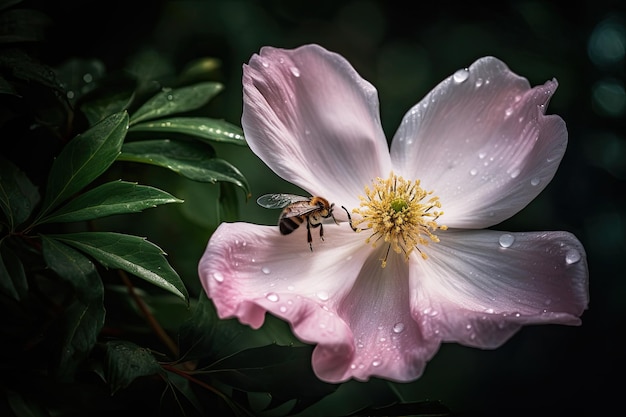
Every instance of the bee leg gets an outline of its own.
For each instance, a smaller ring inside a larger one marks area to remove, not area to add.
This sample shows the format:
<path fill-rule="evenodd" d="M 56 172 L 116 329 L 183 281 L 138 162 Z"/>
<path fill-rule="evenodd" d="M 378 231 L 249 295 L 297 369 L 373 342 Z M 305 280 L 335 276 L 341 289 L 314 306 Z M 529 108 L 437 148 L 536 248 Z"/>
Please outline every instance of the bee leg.
<path fill-rule="evenodd" d="M 349 222 L 350 226 L 351 227 L 353 231 L 356 231 L 360 230 L 353 226 L 353 225 L 351 216 L 348 210 L 343 206 L 341 207 L 345 210 L 348 217 Z"/>
<path fill-rule="evenodd" d="M 307 218 L 307 240 L 309 244 L 311 252 L 312 250 L 313 252 L 312 243 L 312 237 L 310 227 L 310 222 Z"/>
<path fill-rule="evenodd" d="M 323 242 L 324 240 L 323 225 L 321 223 L 319 224 L 320 230 L 320 238 Z"/>

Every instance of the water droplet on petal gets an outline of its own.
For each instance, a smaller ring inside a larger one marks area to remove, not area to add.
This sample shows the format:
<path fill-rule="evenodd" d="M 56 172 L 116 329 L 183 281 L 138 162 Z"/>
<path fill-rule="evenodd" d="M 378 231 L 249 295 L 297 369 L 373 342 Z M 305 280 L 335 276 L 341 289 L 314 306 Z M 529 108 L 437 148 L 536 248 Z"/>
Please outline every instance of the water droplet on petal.
<path fill-rule="evenodd" d="M 287 311 L 287 307 L 285 306 L 280 306 L 279 311 L 283 313 L 285 313 Z"/>
<path fill-rule="evenodd" d="M 510 247 L 514 242 L 515 238 L 512 234 L 504 233 L 506 234 L 502 234 L 499 238 L 499 243 L 501 247 L 506 248 Z"/>
<path fill-rule="evenodd" d="M 532 178 L 530 183 L 531 183 L 532 186 L 537 186 L 541 182 L 540 178 L 536 177 L 535 177 L 533 178 Z"/>
<path fill-rule="evenodd" d="M 477 175 L 478 172 L 477 169 L 473 168 L 469 171 L 470 175 L 474 176 Z"/>
<path fill-rule="evenodd" d="M 166 98 L 168 101 L 172 101 L 174 98 L 172 94 L 168 94 L 166 97 Z"/>
<path fill-rule="evenodd" d="M 329 299 L 329 295 L 327 291 L 318 291 L 316 294 L 319 299 L 323 301 L 327 301 Z"/>
<path fill-rule="evenodd" d="M 269 68 L 269 66 L 270 66 L 268 62 L 264 60 L 262 60 L 261 63 L 264 68 Z"/>
<path fill-rule="evenodd" d="M 467 80 L 469 76 L 469 70 L 465 68 L 466 69 L 460 69 L 455 72 L 453 76 L 454 81 L 457 83 L 461 83 Z"/>
<path fill-rule="evenodd" d="M 290 70 L 292 74 L 296 77 L 300 77 L 300 70 L 296 67 L 291 67 Z"/>
<path fill-rule="evenodd" d="M 380 366 L 382 362 L 379 360 L 377 359 L 372 362 L 372 366 L 376 367 Z"/>
<path fill-rule="evenodd" d="M 511 178 L 515 178 L 520 174 L 521 170 L 520 169 L 516 169 L 510 173 Z"/>
<path fill-rule="evenodd" d="M 565 261 L 567 265 L 571 265 L 580 261 L 581 257 L 581 255 L 579 251 L 574 249 L 571 249 L 566 252 L 565 259 Z"/>
<path fill-rule="evenodd" d="M 278 294 L 274 293 L 275 292 L 271 292 L 267 294 L 266 297 L 269 301 L 276 302 L 280 299 L 279 298 Z"/>
<path fill-rule="evenodd" d="M 262 267 L 261 270 L 265 275 L 269 275 L 271 272 L 270 268 L 266 267 Z"/>
<path fill-rule="evenodd" d="M 475 83 L 475 85 L 477 88 L 482 86 L 483 84 L 483 80 L 482 78 L 478 78 Z"/>
<path fill-rule="evenodd" d="M 404 331 L 405 326 L 403 323 L 399 322 L 395 324 L 394 324 L 393 328 L 393 332 L 398 334 Z"/>
<path fill-rule="evenodd" d="M 222 282 L 224 281 L 224 277 L 222 273 L 218 272 L 214 272 L 212 275 L 213 279 L 218 282 Z"/>

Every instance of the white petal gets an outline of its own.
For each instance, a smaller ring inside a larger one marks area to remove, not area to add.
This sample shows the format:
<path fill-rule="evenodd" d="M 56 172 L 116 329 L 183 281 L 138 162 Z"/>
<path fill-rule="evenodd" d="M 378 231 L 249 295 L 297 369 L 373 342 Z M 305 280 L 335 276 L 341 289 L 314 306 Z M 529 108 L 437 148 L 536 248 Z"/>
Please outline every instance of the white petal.
<path fill-rule="evenodd" d="M 388 175 L 391 167 L 387 143 L 380 124 L 378 98 L 375 88 L 361 77 L 345 59 L 316 45 L 307 45 L 293 50 L 265 47 L 243 67 L 244 104 L 242 122 L 246 139 L 251 149 L 275 172 L 284 179 L 315 195 L 321 195 L 331 201 L 353 207 L 358 206 L 358 195 L 362 193 L 364 185 L 380 174 Z"/>
<path fill-rule="evenodd" d="M 494 348 L 502 344 L 523 325 L 552 323 L 570 325 L 580 324 L 580 317 L 588 304 L 588 272 L 585 252 L 579 241 L 572 235 L 566 232 L 548 232 L 510 233 L 487 230 L 479 231 L 466 231 L 458 230 L 439 233 L 441 242 L 422 248 L 429 256 L 427 260 L 418 259 L 412 262 L 411 277 L 414 314 L 426 335 L 477 347 Z"/>
<path fill-rule="evenodd" d="M 426 98 L 407 113 L 392 143 L 391 152 L 394 165 L 407 178 L 420 178 L 424 189 L 431 190 L 440 198 L 444 215 L 439 219 L 449 227 L 484 228 L 501 222 L 519 211 L 540 193 L 554 176 L 565 150 L 567 142 L 567 131 L 563 120 L 557 116 L 544 114 L 548 101 L 558 86 L 555 80 L 547 82 L 542 86 L 531 89 L 527 80 L 511 72 L 504 63 L 492 57 L 486 57 L 475 62 L 471 67 L 444 80 Z"/>

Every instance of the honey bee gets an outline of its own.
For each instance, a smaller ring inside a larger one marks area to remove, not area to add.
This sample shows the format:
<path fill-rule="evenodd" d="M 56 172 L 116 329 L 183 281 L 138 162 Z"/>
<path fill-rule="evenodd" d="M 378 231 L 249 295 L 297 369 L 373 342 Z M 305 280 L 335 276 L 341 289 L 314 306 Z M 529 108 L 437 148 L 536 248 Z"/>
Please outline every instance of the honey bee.
<path fill-rule="evenodd" d="M 324 240 L 322 223 L 323 219 L 332 218 L 337 223 L 333 215 L 334 203 L 330 204 L 325 198 L 317 196 L 308 197 L 290 194 L 267 194 L 257 198 L 257 203 L 262 207 L 271 209 L 282 208 L 278 223 L 279 229 L 282 235 L 287 235 L 291 233 L 306 221 L 307 231 L 307 240 L 312 251 L 312 241 L 311 228 L 320 228 L 320 240 Z"/>

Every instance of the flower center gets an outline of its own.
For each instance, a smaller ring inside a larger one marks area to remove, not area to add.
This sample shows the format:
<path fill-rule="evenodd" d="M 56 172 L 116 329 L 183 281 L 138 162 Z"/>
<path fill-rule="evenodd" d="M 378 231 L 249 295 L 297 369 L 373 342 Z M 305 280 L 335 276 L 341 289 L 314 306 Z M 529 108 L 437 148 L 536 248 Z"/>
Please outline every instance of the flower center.
<path fill-rule="evenodd" d="M 366 243 L 375 246 L 382 241 L 388 245 L 385 256 L 381 261 L 383 269 L 386 265 L 390 249 L 397 253 L 404 253 L 406 261 L 414 250 L 419 251 L 423 259 L 427 259 L 427 255 L 418 246 L 426 246 L 431 242 L 438 242 L 439 238 L 434 233 L 437 229 L 446 230 L 448 226 L 440 225 L 435 221 L 444 213 L 438 210 L 442 206 L 438 197 L 432 196 L 433 192 L 426 192 L 420 186 L 420 181 L 408 181 L 392 172 L 388 179 L 377 178 L 372 187 L 365 186 L 365 196 L 360 196 L 360 208 L 353 209 L 352 213 L 356 215 L 354 219 L 350 218 L 352 228 L 356 231 L 371 230 L 371 235 L 366 239 Z"/>

